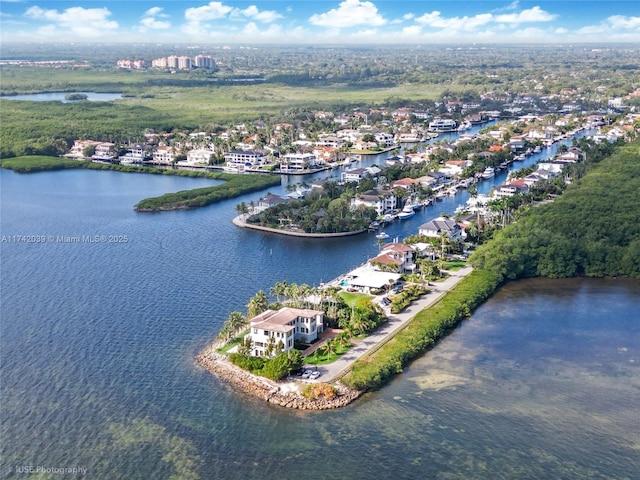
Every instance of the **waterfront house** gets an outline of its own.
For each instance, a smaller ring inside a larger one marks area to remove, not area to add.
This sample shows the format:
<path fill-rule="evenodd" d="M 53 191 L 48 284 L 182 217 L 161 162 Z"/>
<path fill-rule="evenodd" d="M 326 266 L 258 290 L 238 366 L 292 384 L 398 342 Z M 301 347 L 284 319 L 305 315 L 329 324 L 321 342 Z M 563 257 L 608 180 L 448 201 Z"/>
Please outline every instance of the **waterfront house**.
<path fill-rule="evenodd" d="M 391 270 L 397 273 L 411 272 L 415 270 L 414 255 L 414 251 L 412 247 L 402 243 L 393 242 L 383 246 L 379 254 L 367 262 L 375 269 Z"/>
<path fill-rule="evenodd" d="M 498 198 L 510 197 L 518 193 L 527 193 L 529 190 L 529 186 L 526 181 L 527 180 L 523 179 L 517 179 L 499 186 L 494 189 L 492 196 Z"/>
<path fill-rule="evenodd" d="M 159 146 L 153 153 L 153 163 L 157 164 L 166 165 L 171 165 L 175 159 L 175 149 L 170 146 Z"/>
<path fill-rule="evenodd" d="M 355 182 L 359 183 L 365 176 L 369 175 L 374 177 L 382 171 L 379 168 L 375 166 L 366 167 L 349 170 L 342 172 L 341 177 L 341 182 Z"/>
<path fill-rule="evenodd" d="M 444 166 L 438 170 L 446 175 L 451 176 L 461 175 L 464 170 L 469 167 L 474 163 L 469 160 L 450 160 L 445 162 Z"/>
<path fill-rule="evenodd" d="M 266 196 L 259 199 L 255 208 L 260 211 L 264 210 L 272 206 L 280 204 L 285 203 L 289 200 L 274 194 L 269 193 Z"/>
<path fill-rule="evenodd" d="M 454 220 L 442 217 L 439 217 L 420 226 L 418 231 L 420 235 L 437 238 L 443 233 L 448 237 L 452 239 L 462 238 L 462 229 Z"/>
<path fill-rule="evenodd" d="M 306 170 L 315 168 L 317 163 L 317 159 L 315 155 L 311 153 L 288 153 L 281 157 L 281 165 L 280 170 L 283 172 L 300 172 Z"/>
<path fill-rule="evenodd" d="M 103 142 L 95 145 L 95 151 L 91 158 L 98 161 L 113 161 L 116 155 L 115 147 L 114 143 L 107 142 Z"/>
<path fill-rule="evenodd" d="M 379 215 L 381 215 L 388 211 L 397 208 L 397 199 L 393 191 L 389 190 L 374 190 L 376 189 L 364 192 L 353 199 L 351 203 L 352 207 L 356 207 L 363 204 L 364 206 L 374 208 Z"/>
<path fill-rule="evenodd" d="M 324 312 L 318 310 L 284 307 L 278 310 L 267 310 L 249 320 L 250 330 L 248 336 L 252 342 L 252 356 L 264 356 L 268 353 L 275 356 L 278 351 L 285 352 L 293 349 L 295 340 L 308 344 L 318 339 L 318 334 L 323 331 Z M 273 351 L 269 352 L 269 345 L 273 345 Z"/>
<path fill-rule="evenodd" d="M 352 288 L 363 293 L 369 293 L 373 290 L 380 290 L 398 282 L 401 278 L 401 274 L 396 272 L 390 272 L 384 271 L 372 266 L 370 262 L 367 263 L 345 274 L 343 282 L 348 288 Z"/>
<path fill-rule="evenodd" d="M 187 165 L 208 165 L 211 160 L 215 154 L 213 150 L 201 148 L 202 149 L 197 149 L 191 150 L 187 152 Z"/>
<path fill-rule="evenodd" d="M 407 190 L 411 190 L 412 189 L 414 185 L 420 185 L 420 181 L 419 179 L 407 178 L 403 178 L 393 182 L 392 187 L 393 188 L 402 188 Z"/>
<path fill-rule="evenodd" d="M 262 152 L 250 150 L 232 150 L 224 154 L 224 156 L 227 168 L 232 171 L 242 172 L 247 168 L 255 167 L 267 163 L 268 159 Z"/>
<path fill-rule="evenodd" d="M 524 149 L 526 143 L 524 138 L 521 136 L 514 136 L 509 140 L 510 150 L 512 151 L 516 151 Z"/>
<path fill-rule="evenodd" d="M 70 152 L 65 155 L 65 157 L 80 159 L 86 158 L 86 152 L 92 148 L 102 143 L 97 141 L 91 140 L 75 140 L 74 145 L 71 147 Z"/>

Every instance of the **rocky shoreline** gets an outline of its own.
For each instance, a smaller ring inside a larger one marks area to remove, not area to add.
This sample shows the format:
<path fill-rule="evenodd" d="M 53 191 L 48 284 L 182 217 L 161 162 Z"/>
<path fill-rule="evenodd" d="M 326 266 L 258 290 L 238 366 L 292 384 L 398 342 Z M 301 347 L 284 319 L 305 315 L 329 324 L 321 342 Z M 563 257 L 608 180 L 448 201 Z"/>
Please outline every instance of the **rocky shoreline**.
<path fill-rule="evenodd" d="M 214 344 L 206 349 L 196 357 L 196 361 L 206 370 L 245 392 L 272 404 L 287 408 L 303 410 L 325 410 L 343 407 L 354 401 L 365 392 L 348 389 L 342 385 L 333 385 L 338 391 L 337 395 L 332 398 L 307 399 L 299 393 L 290 388 L 290 382 L 282 383 L 274 382 L 241 369 L 227 361 L 225 356 L 215 352 L 217 345 Z"/>

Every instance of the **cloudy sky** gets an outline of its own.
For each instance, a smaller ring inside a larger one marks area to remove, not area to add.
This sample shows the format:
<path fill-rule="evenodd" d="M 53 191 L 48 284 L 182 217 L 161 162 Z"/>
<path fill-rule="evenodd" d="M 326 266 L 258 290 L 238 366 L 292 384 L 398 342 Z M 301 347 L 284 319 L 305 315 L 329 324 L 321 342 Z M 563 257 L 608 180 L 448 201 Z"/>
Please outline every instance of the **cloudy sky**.
<path fill-rule="evenodd" d="M 130 0 L 79 0 L 73 1 L 29 0 L 0 0 L 0 41 L 5 42 L 19 41 L 56 42 L 173 42 L 310 44 L 459 43 L 521 43 L 640 42 L 640 2 L 636 0 L 564 0 L 510 1 L 350 0 L 258 0 L 254 1 Z"/>

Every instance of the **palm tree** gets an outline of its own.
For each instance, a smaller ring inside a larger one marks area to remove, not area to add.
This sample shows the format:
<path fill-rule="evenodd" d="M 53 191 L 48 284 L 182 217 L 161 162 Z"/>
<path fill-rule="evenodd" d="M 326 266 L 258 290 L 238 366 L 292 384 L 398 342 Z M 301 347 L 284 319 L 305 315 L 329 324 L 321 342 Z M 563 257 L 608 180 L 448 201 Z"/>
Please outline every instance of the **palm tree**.
<path fill-rule="evenodd" d="M 337 348 L 336 341 L 335 343 L 332 339 L 328 339 L 325 343 L 321 348 L 321 349 L 326 356 L 327 360 L 331 355 L 335 355 L 337 352 Z"/>
<path fill-rule="evenodd" d="M 231 312 L 226 323 L 228 326 L 229 331 L 232 336 L 234 335 L 248 324 L 247 318 L 240 312 L 236 311 Z"/>
<path fill-rule="evenodd" d="M 264 291 L 260 290 L 255 296 L 251 298 L 246 306 L 247 308 L 247 317 L 252 318 L 267 310 L 269 303 L 267 295 Z"/>

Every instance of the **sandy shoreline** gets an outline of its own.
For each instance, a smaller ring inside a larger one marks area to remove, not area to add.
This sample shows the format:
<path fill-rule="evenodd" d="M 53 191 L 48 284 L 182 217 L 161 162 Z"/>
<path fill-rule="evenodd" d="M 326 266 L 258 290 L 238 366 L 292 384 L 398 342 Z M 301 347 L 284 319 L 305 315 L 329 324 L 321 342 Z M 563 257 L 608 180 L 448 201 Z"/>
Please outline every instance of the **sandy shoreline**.
<path fill-rule="evenodd" d="M 298 391 L 307 384 L 294 381 L 274 382 L 268 379 L 250 373 L 230 363 L 225 356 L 216 352 L 217 344 L 212 344 L 196 356 L 197 363 L 214 375 L 246 393 L 250 394 L 267 402 L 283 407 L 304 410 L 322 410 L 339 408 L 348 405 L 365 392 L 352 390 L 342 385 L 332 385 L 339 391 L 334 398 L 322 398 L 311 400 L 302 396 Z"/>

